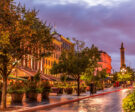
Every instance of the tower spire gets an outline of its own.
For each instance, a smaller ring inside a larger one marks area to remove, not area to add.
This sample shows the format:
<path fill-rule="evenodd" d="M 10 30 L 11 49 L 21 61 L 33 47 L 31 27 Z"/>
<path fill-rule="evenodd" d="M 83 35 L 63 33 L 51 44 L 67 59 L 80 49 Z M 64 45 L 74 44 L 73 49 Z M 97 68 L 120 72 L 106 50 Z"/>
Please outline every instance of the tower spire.
<path fill-rule="evenodd" d="M 124 48 L 124 45 L 122 41 L 121 46 L 121 48 Z"/>
<path fill-rule="evenodd" d="M 125 50 L 123 42 L 122 41 L 120 50 L 121 56 L 121 68 L 125 67 L 124 68 L 126 67 L 125 62 Z"/>

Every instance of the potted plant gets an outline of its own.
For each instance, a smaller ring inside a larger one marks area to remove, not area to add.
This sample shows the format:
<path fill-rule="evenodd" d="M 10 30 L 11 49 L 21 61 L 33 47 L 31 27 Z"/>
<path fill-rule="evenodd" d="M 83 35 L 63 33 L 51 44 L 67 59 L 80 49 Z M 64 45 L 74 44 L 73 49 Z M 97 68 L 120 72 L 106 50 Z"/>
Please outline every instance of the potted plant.
<path fill-rule="evenodd" d="M 48 81 L 44 82 L 43 81 L 41 85 L 42 91 L 42 98 L 44 99 L 48 99 L 49 94 L 51 90 L 51 87 Z"/>
<path fill-rule="evenodd" d="M 34 81 L 31 81 L 27 83 L 26 94 L 26 95 L 29 99 L 30 100 L 37 100 L 37 98 L 38 94 L 42 92 L 42 89 L 38 83 Z"/>
<path fill-rule="evenodd" d="M 8 93 L 11 94 L 12 102 L 22 102 L 23 96 L 25 91 L 24 88 L 24 83 L 23 82 L 15 81 L 17 82 L 12 83 L 14 82 L 10 83 L 10 84 L 8 88 Z"/>
<path fill-rule="evenodd" d="M 73 92 L 73 89 L 71 85 L 69 84 L 66 85 L 68 86 L 64 89 L 65 93 L 70 94 L 74 93 Z"/>
<path fill-rule="evenodd" d="M 73 88 L 65 88 L 65 92 L 68 94 L 72 94 L 73 92 Z"/>
<path fill-rule="evenodd" d="M 58 89 L 57 93 L 58 95 L 63 94 L 63 84 L 59 83 L 58 87 L 57 85 L 58 88 L 56 89 Z"/>
<path fill-rule="evenodd" d="M 26 84 L 26 97 L 30 99 L 28 100 L 37 100 L 37 98 L 38 94 L 42 92 L 42 90 L 40 82 L 40 72 L 39 71 L 34 75 L 36 76 L 32 77 L 32 80 L 28 80 Z"/>
<path fill-rule="evenodd" d="M 60 87 L 59 88 L 58 94 L 63 94 L 63 89 L 64 88 Z"/>

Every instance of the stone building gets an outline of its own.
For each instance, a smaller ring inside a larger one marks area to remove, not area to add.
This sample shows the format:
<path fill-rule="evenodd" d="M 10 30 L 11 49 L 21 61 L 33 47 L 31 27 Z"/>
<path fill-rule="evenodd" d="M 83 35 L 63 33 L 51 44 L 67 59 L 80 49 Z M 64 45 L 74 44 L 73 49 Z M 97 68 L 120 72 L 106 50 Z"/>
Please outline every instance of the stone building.
<path fill-rule="evenodd" d="M 111 74 L 111 70 L 112 68 L 111 63 L 112 59 L 111 61 L 111 56 L 109 56 L 106 52 L 102 51 L 98 51 L 100 52 L 100 61 L 98 63 L 100 67 L 97 69 L 101 71 L 102 69 L 106 69 L 107 73 Z"/>
<path fill-rule="evenodd" d="M 52 67 L 54 62 L 58 63 L 59 61 L 59 57 L 60 57 L 63 50 L 69 50 L 74 47 L 73 43 L 68 39 L 61 35 L 57 33 L 53 33 L 53 38 L 52 42 L 54 49 L 52 52 L 52 54 L 50 56 L 42 58 L 39 60 L 34 59 L 31 55 L 27 56 L 27 58 L 22 59 L 20 63 L 20 67 L 19 65 L 13 72 L 13 74 L 17 74 L 15 75 L 21 77 L 27 77 L 25 78 L 32 77 L 33 77 L 39 70 L 41 74 L 41 78 L 43 79 L 50 80 L 57 80 L 58 77 L 53 76 L 50 74 L 50 70 Z"/>

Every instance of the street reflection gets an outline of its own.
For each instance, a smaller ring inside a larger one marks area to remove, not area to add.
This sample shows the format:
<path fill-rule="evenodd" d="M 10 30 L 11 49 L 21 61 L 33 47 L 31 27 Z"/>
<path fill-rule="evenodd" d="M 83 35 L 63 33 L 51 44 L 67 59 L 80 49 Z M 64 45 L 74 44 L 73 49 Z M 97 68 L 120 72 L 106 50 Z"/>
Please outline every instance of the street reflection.
<path fill-rule="evenodd" d="M 35 112 L 120 112 L 124 111 L 122 109 L 122 99 L 125 98 L 129 91 L 128 89 L 124 89 L 124 90 L 117 92 L 106 95 L 90 98 L 73 103 L 65 105 L 51 109 L 45 110 L 41 110 Z"/>

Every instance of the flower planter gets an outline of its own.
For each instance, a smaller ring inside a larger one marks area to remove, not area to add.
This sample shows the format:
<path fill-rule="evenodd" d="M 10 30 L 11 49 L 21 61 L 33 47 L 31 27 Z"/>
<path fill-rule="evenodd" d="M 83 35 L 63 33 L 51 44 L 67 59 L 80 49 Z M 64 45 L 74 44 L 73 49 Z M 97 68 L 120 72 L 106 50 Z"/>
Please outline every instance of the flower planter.
<path fill-rule="evenodd" d="M 85 93 L 86 91 L 86 87 L 82 87 L 81 90 L 82 93 Z"/>
<path fill-rule="evenodd" d="M 65 91 L 67 94 L 72 94 L 73 92 L 73 88 L 66 88 Z"/>
<path fill-rule="evenodd" d="M 44 82 L 42 82 L 41 85 L 41 91 L 42 99 L 48 99 L 49 98 L 49 94 L 51 91 L 51 87 L 48 81 Z"/>
<path fill-rule="evenodd" d="M 28 92 L 28 96 L 29 100 L 33 100 L 37 101 L 37 99 L 38 93 L 32 92 Z"/>
<path fill-rule="evenodd" d="M 48 99 L 49 97 L 49 91 L 43 91 L 42 94 L 42 99 Z"/>
<path fill-rule="evenodd" d="M 20 102 L 21 104 L 23 97 L 24 93 L 11 93 L 12 102 L 16 103 Z"/>
<path fill-rule="evenodd" d="M 63 94 L 63 88 L 59 88 L 58 94 Z"/>

